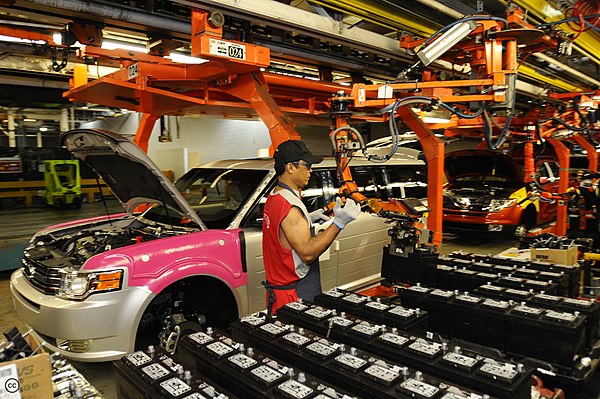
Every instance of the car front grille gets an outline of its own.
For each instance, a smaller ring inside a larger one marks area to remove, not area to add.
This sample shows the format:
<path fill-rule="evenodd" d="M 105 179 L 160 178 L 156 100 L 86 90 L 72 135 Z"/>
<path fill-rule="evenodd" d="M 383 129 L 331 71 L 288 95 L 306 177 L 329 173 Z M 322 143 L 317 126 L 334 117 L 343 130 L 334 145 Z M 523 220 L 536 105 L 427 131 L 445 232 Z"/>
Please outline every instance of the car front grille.
<path fill-rule="evenodd" d="M 63 259 L 56 259 L 36 260 L 26 252 L 22 261 L 22 266 L 23 274 L 34 287 L 39 291 L 43 293 L 52 295 L 58 293 L 61 282 L 60 270 L 70 266 L 70 261 Z"/>

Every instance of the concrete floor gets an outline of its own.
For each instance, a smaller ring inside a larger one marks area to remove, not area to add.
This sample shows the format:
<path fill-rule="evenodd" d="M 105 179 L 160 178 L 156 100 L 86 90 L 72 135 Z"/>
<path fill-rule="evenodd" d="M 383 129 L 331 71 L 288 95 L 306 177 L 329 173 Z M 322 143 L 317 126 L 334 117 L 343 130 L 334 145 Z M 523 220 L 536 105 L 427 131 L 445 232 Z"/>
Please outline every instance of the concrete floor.
<path fill-rule="evenodd" d="M 8 266 L 14 269 L 19 265 L 19 251 L 26 243 L 33 233 L 43 227 L 56 223 L 104 214 L 106 213 L 103 204 L 98 202 L 90 204 L 84 203 L 81 209 L 55 209 L 43 207 L 21 208 L 15 208 L 3 207 L 0 211 L 0 310 L 0 333 L 16 325 L 23 332 L 28 330 L 14 311 L 9 289 L 9 281 L 12 271 L 8 270 L 1 271 Z M 446 254 L 455 250 L 487 254 L 496 254 L 510 247 L 518 246 L 518 241 L 506 238 L 466 237 L 444 235 L 444 240 L 440 250 L 440 254 Z M 116 399 L 116 389 L 113 377 L 112 363 L 89 363 L 71 362 L 106 399 Z M 595 381 L 574 399 L 600 399 L 600 385 L 599 381 Z M 116 200 L 108 200 L 108 208 L 111 213 L 121 212 L 122 208 Z"/>

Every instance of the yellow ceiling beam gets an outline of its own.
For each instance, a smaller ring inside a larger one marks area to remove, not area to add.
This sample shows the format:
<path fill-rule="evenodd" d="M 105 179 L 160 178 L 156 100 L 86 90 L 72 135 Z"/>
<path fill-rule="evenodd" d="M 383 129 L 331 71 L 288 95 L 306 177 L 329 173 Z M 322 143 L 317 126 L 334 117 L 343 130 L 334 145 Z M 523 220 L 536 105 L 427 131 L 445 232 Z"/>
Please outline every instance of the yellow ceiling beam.
<path fill-rule="evenodd" d="M 435 27 L 432 21 L 410 12 L 407 10 L 386 6 L 381 1 L 369 0 L 309 0 L 309 2 L 344 13 L 353 15 L 370 22 L 389 28 L 393 28 L 399 30 L 407 30 L 417 35 L 424 37 L 429 37 L 443 26 Z"/>
<path fill-rule="evenodd" d="M 521 65 L 518 69 L 518 74 L 527 77 L 540 83 L 548 84 L 562 89 L 568 92 L 579 92 L 583 91 L 580 87 L 573 85 L 562 80 L 557 79 L 540 74 L 531 67 L 527 65 Z"/>

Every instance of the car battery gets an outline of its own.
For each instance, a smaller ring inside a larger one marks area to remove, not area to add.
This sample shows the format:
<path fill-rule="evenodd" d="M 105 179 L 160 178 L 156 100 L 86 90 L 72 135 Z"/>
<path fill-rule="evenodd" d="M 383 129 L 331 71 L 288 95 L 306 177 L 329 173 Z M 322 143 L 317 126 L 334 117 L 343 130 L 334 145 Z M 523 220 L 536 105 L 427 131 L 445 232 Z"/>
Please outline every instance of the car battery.
<path fill-rule="evenodd" d="M 523 284 L 523 289 L 531 290 L 535 292 L 546 293 L 551 295 L 558 294 L 558 285 L 551 281 L 542 281 L 527 279 Z"/>
<path fill-rule="evenodd" d="M 514 271 L 518 269 L 517 266 L 505 265 L 494 265 L 492 269 L 492 273 L 495 273 L 501 275 L 511 275 Z"/>
<path fill-rule="evenodd" d="M 503 293 L 503 299 L 508 301 L 512 300 L 513 301 L 520 302 L 527 301 L 533 297 L 534 293 L 530 291 L 526 291 L 521 289 L 510 288 L 506 288 Z"/>
<path fill-rule="evenodd" d="M 454 267 L 443 264 L 438 264 L 437 268 L 436 281 L 436 287 L 443 289 L 448 289 L 448 285 L 450 277 L 454 271 Z"/>
<path fill-rule="evenodd" d="M 582 354 L 585 348 L 585 328 L 586 316 L 579 314 L 529 306 L 523 304 L 514 307 L 507 318 L 506 352 L 513 353 L 567 366 L 572 366 L 575 357 Z"/>
<path fill-rule="evenodd" d="M 394 304 L 389 303 L 379 300 L 373 300 L 369 297 L 357 294 L 349 294 L 340 296 L 338 290 L 333 289 L 316 296 L 314 300 L 315 304 L 321 305 L 351 314 L 363 319 L 415 333 L 424 333 L 427 328 L 427 313 L 418 308 L 413 309 Z"/>
<path fill-rule="evenodd" d="M 147 350 L 134 352 L 113 363 L 117 388 L 118 397 L 122 399 L 156 399 L 160 398 L 187 399 L 204 399 L 208 398 L 223 399 L 237 399 L 238 397 L 219 387 L 203 376 L 189 370 L 185 370 L 177 358 L 161 349 L 150 346 Z"/>
<path fill-rule="evenodd" d="M 555 264 L 540 262 L 532 262 L 529 264 L 529 268 L 537 270 L 544 272 L 563 273 L 568 276 L 568 295 L 565 296 L 574 297 L 578 297 L 580 290 L 580 279 L 581 267 L 578 265 L 571 266 L 569 265 Z"/>
<path fill-rule="evenodd" d="M 196 333 L 183 338 L 180 342 L 180 350 L 182 358 L 187 363 L 195 364 L 202 373 L 211 376 L 213 380 L 222 385 L 227 385 L 239 398 L 278 398 L 293 399 L 316 398 L 342 398 L 350 393 L 334 386 L 305 372 L 302 368 L 296 369 L 265 352 L 243 344 L 219 332 L 206 331 L 208 333 Z M 259 325 L 258 329 L 265 327 L 258 335 L 267 342 L 282 336 L 281 331 L 289 333 L 289 326 L 281 323 L 274 323 L 267 322 Z M 269 352 L 274 353 L 274 348 L 270 344 L 265 346 Z"/>
<path fill-rule="evenodd" d="M 449 336 L 450 313 L 449 302 L 456 296 L 454 291 L 438 289 L 434 289 L 430 293 L 419 300 L 420 308 L 428 312 L 428 322 L 427 320 L 428 331 L 432 331 L 437 332 L 443 336 Z"/>
<path fill-rule="evenodd" d="M 586 348 L 591 349 L 599 337 L 600 303 L 597 303 L 593 300 L 583 300 L 543 294 L 537 294 L 532 297 L 528 304 L 532 306 L 560 311 L 571 312 L 577 312 L 586 316 L 586 325 L 585 329 L 586 343 Z"/>
<path fill-rule="evenodd" d="M 504 276 L 499 277 L 495 284 L 501 286 L 509 288 L 519 289 L 523 289 L 526 279 L 518 277 L 504 275 Z"/>
<path fill-rule="evenodd" d="M 495 255 L 491 255 L 486 258 L 486 262 L 491 263 L 497 265 L 511 266 L 519 267 L 528 266 L 530 262 L 528 259 L 517 259 L 508 257 L 504 257 Z"/>
<path fill-rule="evenodd" d="M 570 298 L 564 298 L 560 304 L 560 309 L 564 311 L 575 312 L 579 312 L 587 317 L 586 334 L 586 341 L 589 348 L 591 348 L 595 342 L 600 338 L 600 304 L 592 299 L 587 300 Z"/>
<path fill-rule="evenodd" d="M 382 357 L 391 361 L 398 362 L 417 369 L 426 370 L 433 375 L 445 379 L 504 398 L 530 398 L 530 382 L 531 368 L 519 367 L 519 371 L 513 374 L 514 380 L 500 381 L 490 374 L 486 375 L 477 373 L 478 369 L 486 363 L 504 364 L 508 369 L 517 370 L 517 365 L 510 363 L 504 363 L 500 360 L 487 357 L 479 352 L 460 348 L 451 341 L 447 343 L 413 335 L 394 328 L 390 329 L 382 329 L 377 326 L 362 322 L 358 319 L 353 319 L 351 328 L 334 326 L 331 330 L 324 326 L 309 323 L 307 317 L 301 317 L 300 313 L 286 308 L 279 318 L 287 323 L 296 324 L 295 331 L 305 336 L 310 336 L 310 329 L 318 334 L 325 335 L 331 339 L 363 350 Z M 257 328 L 250 324 L 236 323 L 233 327 L 234 331 L 241 328 L 246 331 Z M 304 345 L 311 340 L 305 338 L 294 346 Z M 460 356 L 451 355 L 447 356 L 448 352 L 454 352 Z M 333 318 L 339 319 L 340 315 Z"/>
<path fill-rule="evenodd" d="M 449 276 L 448 281 L 448 285 L 447 289 L 453 290 L 466 291 L 470 291 L 481 285 L 481 283 L 479 283 L 475 280 L 475 276 L 479 272 L 465 268 L 455 268 L 454 272 Z"/>
<path fill-rule="evenodd" d="M 520 268 L 516 268 L 512 273 L 513 276 L 519 277 L 527 279 L 536 279 L 539 275 L 540 271 L 533 269 L 531 269 L 526 267 L 522 267 Z"/>
<path fill-rule="evenodd" d="M 568 274 L 564 272 L 556 272 L 540 271 L 536 279 L 543 281 L 555 282 L 557 285 L 557 295 L 568 297 L 572 296 L 571 295 L 569 286 L 570 282 L 570 279 Z"/>
<path fill-rule="evenodd" d="M 381 358 L 368 351 L 357 348 L 300 328 L 292 325 L 287 335 L 266 341 L 254 325 L 248 324 L 241 321 L 233 324 L 232 328 L 237 336 L 246 336 L 246 341 L 260 349 L 269 348 L 276 352 L 285 361 L 296 366 L 301 365 L 316 375 L 327 376 L 338 385 L 350 390 L 356 395 L 367 398 L 463 398 L 476 397 L 483 394 L 453 384 L 444 379 L 403 364 L 391 350 L 402 340 L 406 342 L 412 340 L 406 336 L 397 336 L 392 331 L 377 335 L 382 341 L 386 340 L 390 346 L 384 346 L 385 352 L 396 361 Z M 367 327 L 364 334 L 370 334 Z M 475 377 L 476 372 L 469 372 Z M 457 367 L 447 367 L 452 370 Z M 297 316 L 299 313 L 290 313 Z"/>
<path fill-rule="evenodd" d="M 433 288 L 424 287 L 419 284 L 408 287 L 399 287 L 397 290 L 399 300 L 402 306 L 409 308 L 415 308 L 419 307 L 420 299 L 427 295 Z M 393 303 L 397 303 L 398 301 L 394 299 Z"/>
<path fill-rule="evenodd" d="M 501 350 L 505 350 L 506 321 L 505 316 L 512 306 L 506 301 L 489 298 L 484 298 L 472 295 L 464 294 L 455 296 L 450 307 L 450 317 L 452 321 L 449 325 L 449 336 L 458 339 L 462 339 Z"/>
<path fill-rule="evenodd" d="M 485 262 L 479 261 L 477 262 L 473 262 L 469 267 L 470 270 L 473 270 L 486 273 L 495 274 L 494 270 L 493 270 L 495 265 Z"/>
<path fill-rule="evenodd" d="M 439 255 L 424 249 L 416 251 L 405 256 L 401 255 L 391 254 L 389 246 L 385 246 L 383 252 L 381 274 L 382 277 L 395 281 L 413 283 L 421 282 L 425 284 L 435 284 L 437 262 Z"/>
<path fill-rule="evenodd" d="M 505 299 L 504 294 L 506 288 L 494 285 L 490 283 L 481 286 L 475 289 L 474 293 L 481 296 L 489 298 L 501 299 Z"/>

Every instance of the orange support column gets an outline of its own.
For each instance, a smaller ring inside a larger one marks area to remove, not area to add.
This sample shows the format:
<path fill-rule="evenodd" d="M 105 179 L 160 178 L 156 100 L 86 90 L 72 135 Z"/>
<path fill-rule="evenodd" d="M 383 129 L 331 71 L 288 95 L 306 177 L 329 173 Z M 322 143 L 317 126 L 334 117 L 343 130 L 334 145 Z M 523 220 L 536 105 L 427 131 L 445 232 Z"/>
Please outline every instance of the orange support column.
<path fill-rule="evenodd" d="M 560 168 L 559 175 L 559 187 L 558 189 L 559 193 L 566 193 L 569 187 L 569 175 L 570 151 L 561 141 L 550 138 L 546 139 L 554 148 L 559 161 Z M 566 199 L 560 199 L 557 208 L 557 222 L 555 232 L 556 235 L 565 236 L 567 228 L 567 210 L 568 204 Z"/>
<path fill-rule="evenodd" d="M 439 248 L 442 240 L 442 219 L 443 197 L 444 165 L 444 143 L 438 138 L 434 134 L 417 116 L 410 108 L 405 106 L 398 109 L 398 114 L 402 119 L 417 135 L 422 145 L 427 162 L 428 172 L 428 206 L 431 210 L 428 216 L 427 225 L 428 229 L 434 233 L 433 242 Z"/>
<path fill-rule="evenodd" d="M 143 113 L 133 143 L 140 147 L 144 152 L 148 152 L 148 143 L 154 126 L 156 122 L 160 116 L 152 114 L 147 114 Z"/>
<path fill-rule="evenodd" d="M 274 155 L 274 151 L 280 143 L 289 140 L 300 140 L 301 138 L 293 126 L 291 122 L 283 113 L 275 101 L 269 93 L 265 82 L 260 72 L 252 72 L 252 73 L 241 75 L 228 87 L 221 90 L 244 100 L 248 101 L 257 112 L 269 130 L 271 140 L 270 155 Z"/>

